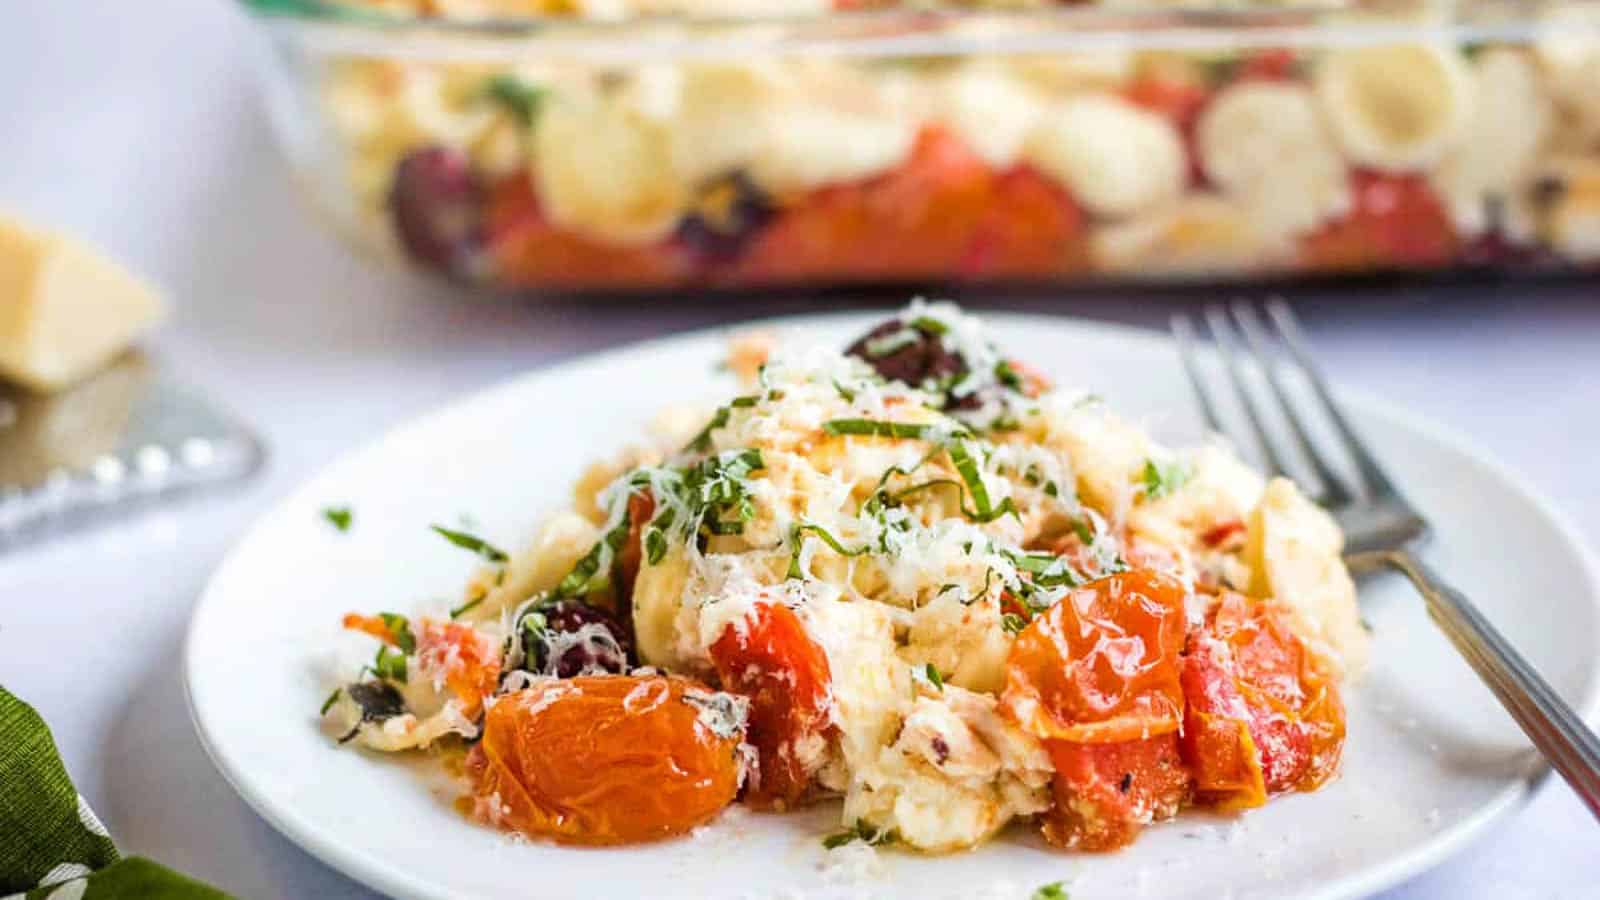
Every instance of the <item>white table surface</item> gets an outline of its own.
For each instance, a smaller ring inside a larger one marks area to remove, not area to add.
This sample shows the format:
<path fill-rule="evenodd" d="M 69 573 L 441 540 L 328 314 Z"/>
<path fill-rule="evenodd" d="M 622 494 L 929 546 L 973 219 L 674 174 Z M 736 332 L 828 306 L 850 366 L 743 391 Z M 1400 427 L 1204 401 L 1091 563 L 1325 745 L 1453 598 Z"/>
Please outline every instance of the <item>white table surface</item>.
<path fill-rule="evenodd" d="M 0 19 L 0 207 L 82 233 L 170 289 L 178 315 L 154 344 L 166 363 L 246 415 L 271 444 L 268 470 L 247 486 L 0 556 L 0 682 L 38 708 L 52 727 L 71 774 L 124 850 L 152 856 L 248 898 L 362 897 L 371 893 L 327 868 L 277 834 L 237 798 L 208 762 L 188 722 L 180 673 L 181 640 L 192 605 L 214 564 L 259 512 L 334 456 L 415 414 L 527 369 L 619 342 L 752 315 L 801 311 L 804 302 L 662 302 L 603 306 L 446 302 L 447 290 L 361 265 L 328 240 L 292 190 L 257 106 L 247 59 L 254 35 L 229 0 L 13 2 Z M 1328 291 L 1303 296 L 1303 307 L 1327 364 L 1348 383 L 1377 391 L 1464 430 L 1524 473 L 1594 541 L 1600 523 L 1600 283 L 1388 290 L 1355 298 Z M 1460 856 L 1388 894 L 1396 899 L 1595 897 L 1600 885 L 1600 830 L 1565 785 L 1549 778 L 1532 801 Z M 1091 315 L 1157 326 L 1174 307 L 1164 298 L 989 299 L 991 305 Z"/>

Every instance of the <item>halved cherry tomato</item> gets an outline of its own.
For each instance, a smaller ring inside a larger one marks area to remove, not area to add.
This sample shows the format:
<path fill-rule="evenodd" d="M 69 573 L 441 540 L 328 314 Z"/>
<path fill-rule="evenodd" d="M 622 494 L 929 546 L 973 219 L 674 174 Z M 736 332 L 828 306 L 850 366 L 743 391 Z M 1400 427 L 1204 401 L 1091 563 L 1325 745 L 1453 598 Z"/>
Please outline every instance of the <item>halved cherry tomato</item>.
<path fill-rule="evenodd" d="M 730 624 L 709 650 L 724 689 L 750 698 L 749 741 L 759 751 L 759 765 L 748 784 L 745 800 L 757 807 L 779 809 L 792 807 L 806 798 L 820 758 L 820 748 L 832 732 L 831 676 L 825 651 L 811 639 L 797 615 L 781 603 L 757 604 L 743 620 Z"/>
<path fill-rule="evenodd" d="M 1239 63 L 1232 80 L 1241 81 L 1286 80 L 1294 77 L 1299 66 L 1299 61 L 1294 51 L 1287 48 L 1269 48 L 1249 54 Z"/>
<path fill-rule="evenodd" d="M 1092 850 L 1114 849 L 1131 841 L 1145 823 L 1175 814 L 1188 795 L 1189 778 L 1177 749 L 1177 733 L 1184 710 L 1178 659 L 1183 647 L 1185 588 L 1175 577 L 1137 569 L 1096 580 L 1068 594 L 1024 629 L 1010 651 L 1001 708 L 1023 728 L 1043 740 L 1057 770 L 1052 783 L 1055 804 L 1044 820 L 1044 835 L 1055 844 Z"/>
<path fill-rule="evenodd" d="M 1080 271 L 1088 266 L 1089 251 L 1085 237 L 1084 213 L 1065 190 L 1030 166 L 1022 165 L 997 175 L 993 180 L 989 205 L 979 220 L 960 261 L 959 274 L 967 278 L 1039 279 Z"/>
<path fill-rule="evenodd" d="M 735 798 L 738 785 L 737 747 L 740 735 L 706 724 L 704 708 L 692 702 L 695 697 L 713 697 L 709 689 L 689 679 L 663 676 L 586 676 L 544 681 L 499 699 L 486 715 L 483 738 L 467 758 L 467 769 L 474 782 L 475 816 L 495 825 L 565 843 L 592 844 L 637 843 L 682 834 L 714 817 Z"/>
<path fill-rule="evenodd" d="M 1306 265 L 1316 270 L 1353 271 L 1437 267 L 1449 263 L 1457 253 L 1458 239 L 1451 220 L 1439 198 L 1423 177 L 1358 170 L 1350 178 L 1353 208 L 1344 218 L 1330 223 L 1301 240 L 1301 255 Z"/>
<path fill-rule="evenodd" d="M 542 215 L 527 172 L 516 172 L 491 185 L 486 212 L 486 235 L 495 278 L 507 286 L 573 288 L 594 287 L 617 288 L 655 287 L 689 282 L 695 272 L 690 257 L 669 241 L 640 247 L 608 245 L 555 226 Z"/>
<path fill-rule="evenodd" d="M 463 714 L 469 719 L 475 719 L 481 710 L 484 699 L 492 695 L 497 687 L 501 668 L 500 648 L 494 639 L 466 625 L 424 618 L 420 620 L 416 633 L 416 670 L 421 677 L 428 678 L 440 675 L 461 706 Z"/>
<path fill-rule="evenodd" d="M 1178 730 L 1183 713 L 1183 696 L 1178 676 L 1178 658 L 1183 648 L 1185 588 L 1176 578 L 1152 571 L 1136 569 L 1098 579 L 1070 592 L 1018 635 L 1007 659 L 1007 681 L 1001 704 L 1018 724 L 1039 738 L 1101 743 L 1142 739 Z"/>
<path fill-rule="evenodd" d="M 752 242 L 745 258 L 735 265 L 730 277 L 735 281 L 761 283 L 786 282 L 821 276 L 861 279 L 947 276 L 954 274 L 981 216 L 990 208 L 992 175 L 984 162 L 946 129 L 924 127 L 909 157 L 900 166 L 880 176 L 859 182 L 821 188 L 795 199 Z"/>
<path fill-rule="evenodd" d="M 1222 595 L 1201 628 L 1191 635 L 1183 665 L 1182 682 L 1188 704 L 1181 747 L 1202 798 L 1227 809 L 1262 805 L 1269 794 L 1291 790 L 1312 790 L 1327 780 L 1337 768 L 1344 736 L 1344 709 L 1326 663 L 1297 637 L 1286 620 L 1287 613 L 1270 601 L 1254 600 L 1232 592 Z"/>
<path fill-rule="evenodd" d="M 1092 851 L 1112 850 L 1131 843 L 1145 824 L 1175 815 L 1189 796 L 1189 778 L 1178 751 L 1178 735 L 1170 733 L 1147 739 L 1112 743 L 1083 743 L 1055 740 L 1045 742 L 1056 771 L 1052 783 L 1055 804 L 1044 817 L 1043 832 L 1048 840 L 1059 846 Z"/>

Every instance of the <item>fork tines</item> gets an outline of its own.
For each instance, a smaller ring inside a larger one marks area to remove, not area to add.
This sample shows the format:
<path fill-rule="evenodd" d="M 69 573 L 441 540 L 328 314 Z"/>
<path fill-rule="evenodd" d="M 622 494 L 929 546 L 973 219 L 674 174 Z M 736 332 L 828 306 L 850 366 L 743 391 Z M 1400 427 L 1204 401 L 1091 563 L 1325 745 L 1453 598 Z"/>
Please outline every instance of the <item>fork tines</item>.
<path fill-rule="evenodd" d="M 1171 325 L 1184 367 L 1208 427 L 1241 447 L 1252 442 L 1258 448 L 1265 467 L 1271 475 L 1291 475 L 1292 460 L 1274 435 L 1272 407 L 1250 386 L 1249 363 L 1253 363 L 1270 389 L 1280 419 L 1287 423 L 1292 445 L 1320 482 L 1314 500 L 1332 508 L 1353 502 L 1359 491 L 1370 499 L 1394 494 L 1394 489 L 1333 398 L 1322 373 L 1311 358 L 1295 315 L 1281 298 L 1266 300 L 1264 317 L 1256 305 L 1243 300 L 1207 306 L 1202 314 L 1247 427 L 1235 430 L 1224 422 L 1215 393 L 1209 388 L 1196 352 L 1196 324 L 1188 314 L 1174 314 Z M 1338 471 L 1314 438 L 1310 418 L 1295 399 L 1284 373 L 1291 362 L 1310 389 L 1320 416 L 1328 424 L 1353 466 L 1354 481 Z"/>

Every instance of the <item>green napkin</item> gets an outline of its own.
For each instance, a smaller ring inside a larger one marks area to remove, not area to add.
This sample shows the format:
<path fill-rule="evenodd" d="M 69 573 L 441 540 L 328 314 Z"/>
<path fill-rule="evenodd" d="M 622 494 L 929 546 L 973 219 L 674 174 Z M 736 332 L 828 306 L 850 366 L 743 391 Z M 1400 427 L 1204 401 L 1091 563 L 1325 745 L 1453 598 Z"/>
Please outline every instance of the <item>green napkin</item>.
<path fill-rule="evenodd" d="M 228 895 L 141 857 L 120 857 L 110 836 L 70 780 L 48 728 L 34 709 L 0 687 L 0 895 L 6 900 L 122 900 L 126 898 L 176 898 L 186 900 L 226 900 Z"/>

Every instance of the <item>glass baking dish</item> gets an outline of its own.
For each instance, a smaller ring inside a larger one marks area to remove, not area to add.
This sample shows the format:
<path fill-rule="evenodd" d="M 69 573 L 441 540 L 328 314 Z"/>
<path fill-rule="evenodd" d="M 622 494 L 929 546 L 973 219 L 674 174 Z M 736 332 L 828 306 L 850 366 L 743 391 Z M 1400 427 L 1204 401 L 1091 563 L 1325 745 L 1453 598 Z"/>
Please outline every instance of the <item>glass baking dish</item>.
<path fill-rule="evenodd" d="M 1384 272 L 1567 271 L 1600 266 L 1600 2 L 1381 7 L 1123 8 L 1108 6 L 888 8 L 766 18 L 699 18 L 684 12 L 598 21 L 575 14 L 511 19 L 445 19 L 300 0 L 244 0 L 268 36 L 263 75 L 273 125 L 300 180 L 342 233 L 361 247 L 486 289 L 596 291 L 956 282 L 1237 281 Z"/>

